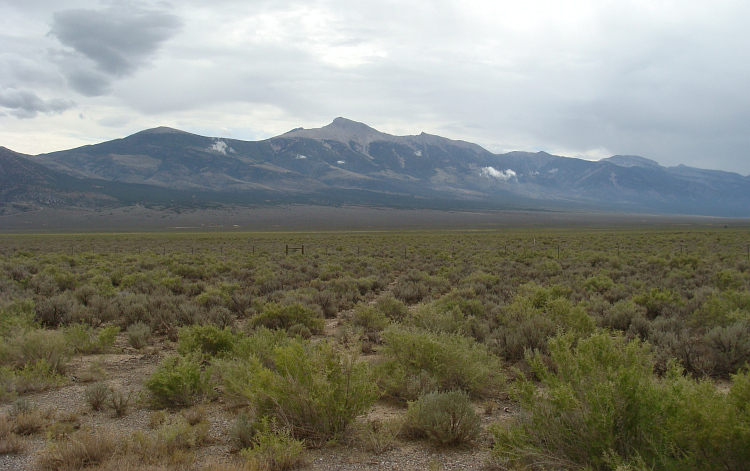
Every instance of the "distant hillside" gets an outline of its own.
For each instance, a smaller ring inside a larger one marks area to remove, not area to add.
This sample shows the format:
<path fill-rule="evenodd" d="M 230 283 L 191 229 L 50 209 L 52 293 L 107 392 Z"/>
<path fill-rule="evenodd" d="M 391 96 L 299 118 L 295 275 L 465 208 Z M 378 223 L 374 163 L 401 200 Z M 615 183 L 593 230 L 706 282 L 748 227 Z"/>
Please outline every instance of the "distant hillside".
<path fill-rule="evenodd" d="M 273 138 L 257 142 L 200 136 L 164 127 L 143 131 L 122 139 L 36 156 L 23 156 L 4 149 L 9 170 L 22 174 L 1 196 L 6 202 L 34 189 L 59 194 L 74 191 L 100 202 L 107 201 L 124 204 L 159 200 L 183 204 L 235 203 L 240 204 L 262 204 L 285 202 L 331 205 L 354 204 L 395 207 L 464 208 L 581 209 L 750 217 L 750 179 L 737 174 L 684 167 L 666 168 L 651 160 L 635 156 L 615 156 L 596 162 L 542 153 L 514 152 L 496 155 L 475 144 L 422 133 L 415 136 L 393 136 L 344 118 L 336 118 L 331 124 L 317 129 L 296 129 Z"/>

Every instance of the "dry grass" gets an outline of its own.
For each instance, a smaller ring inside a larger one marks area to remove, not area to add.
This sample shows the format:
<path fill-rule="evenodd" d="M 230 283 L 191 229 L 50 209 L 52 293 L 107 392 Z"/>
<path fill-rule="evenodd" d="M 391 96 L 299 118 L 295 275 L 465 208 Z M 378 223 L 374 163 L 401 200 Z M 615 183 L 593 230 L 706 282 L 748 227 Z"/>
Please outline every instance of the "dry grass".
<path fill-rule="evenodd" d="M 51 423 L 52 412 L 35 409 L 27 412 L 20 413 L 13 418 L 13 430 L 15 434 L 26 436 L 32 435 L 43 432 Z"/>
<path fill-rule="evenodd" d="M 117 451 L 118 445 L 114 436 L 105 432 L 86 429 L 62 440 L 50 444 L 45 451 L 40 454 L 37 463 L 37 469 L 42 470 L 56 470 L 65 471 L 79 470 L 87 467 L 99 465 L 111 459 Z"/>
<path fill-rule="evenodd" d="M 23 443 L 20 438 L 14 431 L 14 426 L 13 421 L 8 415 L 0 416 L 0 455 L 13 454 L 18 454 L 24 451 L 24 447 Z"/>
<path fill-rule="evenodd" d="M 351 430 L 352 434 L 352 441 L 360 446 L 367 451 L 376 454 L 381 454 L 394 448 L 398 440 L 398 436 L 403 426 L 403 420 L 399 418 L 386 421 L 377 419 L 369 420 L 363 423 L 358 422 L 354 424 Z"/>

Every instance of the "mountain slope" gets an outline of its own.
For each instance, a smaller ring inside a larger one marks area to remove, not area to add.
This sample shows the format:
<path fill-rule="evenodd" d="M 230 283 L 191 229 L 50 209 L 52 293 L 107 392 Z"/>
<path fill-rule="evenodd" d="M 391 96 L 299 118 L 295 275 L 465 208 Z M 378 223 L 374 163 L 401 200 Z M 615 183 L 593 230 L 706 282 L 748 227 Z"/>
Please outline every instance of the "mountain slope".
<path fill-rule="evenodd" d="M 47 168 L 76 178 L 160 187 L 165 191 L 191 192 L 244 202 L 261 199 L 349 203 L 420 206 L 428 201 L 459 202 L 463 205 L 486 205 L 498 207 L 590 208 L 631 211 L 656 211 L 695 214 L 750 215 L 750 179 L 741 175 L 682 167 L 666 168 L 653 161 L 635 156 L 615 156 L 596 162 L 539 153 L 517 152 L 494 154 L 475 144 L 422 133 L 415 136 L 393 136 L 344 118 L 336 118 L 331 124 L 317 129 L 296 129 L 269 139 L 257 142 L 200 136 L 164 127 L 143 131 L 122 139 L 28 158 Z"/>

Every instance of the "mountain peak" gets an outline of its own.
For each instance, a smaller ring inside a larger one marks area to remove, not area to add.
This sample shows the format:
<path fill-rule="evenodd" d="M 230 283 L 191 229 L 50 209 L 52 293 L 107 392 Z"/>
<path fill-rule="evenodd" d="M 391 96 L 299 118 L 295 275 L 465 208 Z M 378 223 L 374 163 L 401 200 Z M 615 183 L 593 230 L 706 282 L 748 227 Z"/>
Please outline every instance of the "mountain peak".
<path fill-rule="evenodd" d="M 341 117 L 337 117 L 329 124 L 321 128 L 309 129 L 302 128 L 293 130 L 282 135 L 281 137 L 297 137 L 310 138 L 318 140 L 332 140 L 347 143 L 353 141 L 363 146 L 378 140 L 390 140 L 393 136 L 378 131 L 363 123 L 358 122 Z"/>
<path fill-rule="evenodd" d="M 617 155 L 607 158 L 601 160 L 623 167 L 634 167 L 655 168 L 659 168 L 661 167 L 659 163 L 653 160 L 638 156 L 630 155 Z"/>
<path fill-rule="evenodd" d="M 158 127 L 152 128 L 141 131 L 135 134 L 189 134 L 187 132 L 165 126 L 160 126 Z"/>

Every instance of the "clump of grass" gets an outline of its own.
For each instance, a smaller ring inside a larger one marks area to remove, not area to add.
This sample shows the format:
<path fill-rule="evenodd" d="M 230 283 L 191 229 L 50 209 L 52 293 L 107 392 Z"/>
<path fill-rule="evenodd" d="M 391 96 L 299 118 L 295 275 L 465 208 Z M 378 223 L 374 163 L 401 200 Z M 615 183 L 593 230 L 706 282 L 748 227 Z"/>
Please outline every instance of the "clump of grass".
<path fill-rule="evenodd" d="M 195 449 L 211 441 L 209 433 L 210 425 L 206 419 L 191 425 L 181 413 L 170 417 L 165 415 L 165 420 L 155 427 L 154 431 L 150 433 L 136 432 L 125 445 L 126 453 L 135 457 L 141 462 L 148 465 L 161 465 L 166 464 L 176 466 L 185 466 L 192 462 Z"/>
<path fill-rule="evenodd" d="M 470 444 L 478 437 L 480 430 L 480 419 L 466 393 L 462 391 L 452 391 L 448 392 L 437 392 L 426 394 L 414 402 L 409 404 L 406 421 L 404 429 L 409 436 L 426 438 L 435 445 L 442 446 L 454 446 Z"/>
<path fill-rule="evenodd" d="M 393 419 L 386 421 L 376 419 L 363 422 L 355 423 L 352 431 L 354 435 L 356 442 L 364 449 L 375 454 L 381 454 L 392 449 L 395 444 L 404 424 L 403 419 Z"/>
<path fill-rule="evenodd" d="M 24 445 L 22 440 L 14 430 L 14 424 L 12 419 L 7 415 L 2 415 L 0 418 L 0 455 L 13 454 L 20 454 L 24 449 Z"/>
<path fill-rule="evenodd" d="M 98 430 L 81 430 L 75 434 L 62 440 L 50 444 L 39 456 L 37 463 L 37 468 L 42 471 L 77 470 L 101 465 L 114 456 L 117 450 L 117 441 L 112 435 Z"/>
<path fill-rule="evenodd" d="M 103 409 L 111 394 L 111 390 L 106 384 L 99 382 L 100 383 L 95 383 L 87 387 L 85 391 L 85 398 L 92 410 L 99 411 Z"/>
<path fill-rule="evenodd" d="M 108 404 L 110 408 L 114 411 L 117 417 L 122 417 L 126 415 L 129 408 L 132 396 L 132 391 L 130 391 L 126 394 L 125 392 L 120 389 L 111 389 L 111 391 L 108 400 Z"/>
<path fill-rule="evenodd" d="M 151 335 L 151 329 L 148 324 L 139 321 L 128 326 L 127 330 L 128 342 L 134 349 L 140 350 L 148 345 Z"/>

